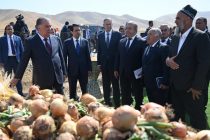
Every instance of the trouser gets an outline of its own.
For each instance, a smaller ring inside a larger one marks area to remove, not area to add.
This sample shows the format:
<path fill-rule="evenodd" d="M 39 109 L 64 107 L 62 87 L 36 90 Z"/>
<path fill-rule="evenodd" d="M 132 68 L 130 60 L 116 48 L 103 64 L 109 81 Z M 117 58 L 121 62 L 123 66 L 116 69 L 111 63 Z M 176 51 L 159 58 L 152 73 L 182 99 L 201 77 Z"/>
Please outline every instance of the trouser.
<path fill-rule="evenodd" d="M 103 88 L 103 92 L 104 96 L 105 104 L 111 106 L 112 104 L 110 98 L 111 89 L 111 85 L 112 83 L 113 94 L 113 98 L 115 107 L 119 107 L 120 105 L 120 95 L 119 84 L 119 80 L 115 78 L 114 74 L 114 70 L 110 70 L 112 69 L 106 67 L 102 69 L 102 76 Z"/>
<path fill-rule="evenodd" d="M 16 58 L 16 56 L 8 56 L 8 60 L 6 64 L 4 64 L 5 73 L 6 71 L 8 75 L 16 72 L 18 66 L 18 62 Z M 23 96 L 22 89 L 22 87 L 21 80 L 19 80 L 16 86 L 18 93 L 19 94 L 22 96 Z"/>
<path fill-rule="evenodd" d="M 189 115 L 190 123 L 191 124 L 193 128 L 203 130 L 201 129 L 206 129 L 207 125 L 206 115 L 205 115 L 204 100 L 204 95 L 199 96 L 199 99 L 193 100 L 192 95 L 192 93 L 188 93 L 187 91 L 183 90 L 176 90 L 173 85 L 171 88 L 172 98 L 172 104 L 175 112 L 175 116 L 174 120 L 177 121 L 180 119 L 183 121 L 185 121 L 185 115 L 187 114 Z"/>

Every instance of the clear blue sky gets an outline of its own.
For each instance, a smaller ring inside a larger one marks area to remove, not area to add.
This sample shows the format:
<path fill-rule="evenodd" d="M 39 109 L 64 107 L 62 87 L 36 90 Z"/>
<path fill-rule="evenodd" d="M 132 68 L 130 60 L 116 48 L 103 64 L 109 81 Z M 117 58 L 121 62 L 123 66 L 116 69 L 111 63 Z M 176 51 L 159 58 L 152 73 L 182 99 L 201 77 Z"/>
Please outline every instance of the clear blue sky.
<path fill-rule="evenodd" d="M 208 0 L 2 0 L 0 7 L 0 9 L 16 9 L 41 13 L 48 14 L 55 14 L 60 13 L 66 11 L 85 11 L 98 12 L 106 14 L 120 15 L 127 14 L 143 19 L 152 20 L 160 16 L 167 14 L 175 13 L 183 7 L 188 4 L 190 4 L 196 9 L 199 11 L 210 11 L 210 1 Z"/>

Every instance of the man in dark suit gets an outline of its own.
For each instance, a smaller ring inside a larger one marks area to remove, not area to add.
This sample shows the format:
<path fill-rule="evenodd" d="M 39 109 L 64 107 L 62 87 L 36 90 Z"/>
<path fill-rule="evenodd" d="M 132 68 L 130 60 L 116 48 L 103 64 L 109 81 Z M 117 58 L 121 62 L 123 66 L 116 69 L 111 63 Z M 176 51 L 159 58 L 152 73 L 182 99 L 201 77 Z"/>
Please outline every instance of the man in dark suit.
<path fill-rule="evenodd" d="M 98 66 L 102 73 L 103 89 L 104 98 L 106 106 L 107 105 L 112 106 L 112 103 L 110 99 L 111 88 L 111 84 L 112 84 L 113 92 L 113 96 L 115 108 L 120 106 L 120 98 L 119 81 L 114 75 L 114 64 L 118 49 L 118 45 L 121 38 L 121 34 L 118 32 L 112 30 L 112 20 L 110 19 L 104 19 L 103 24 L 105 31 L 103 32 L 98 35 L 97 45 L 98 49 L 97 62 Z"/>
<path fill-rule="evenodd" d="M 121 92 L 122 98 L 122 104 L 125 105 L 125 104 L 130 105 L 132 104 L 132 95 L 134 96 L 135 102 L 135 107 L 136 109 L 140 109 L 140 105 L 142 104 L 143 96 L 143 83 L 140 72 L 142 67 L 142 56 L 144 52 L 145 42 L 142 41 L 140 37 L 137 36 L 137 31 L 138 27 L 136 23 L 131 21 L 130 21 L 126 23 L 126 38 L 121 39 L 119 45 L 119 50 L 118 55 L 116 58 L 115 68 L 115 72 L 114 73 L 116 78 L 120 77 Z M 135 70 L 136 71 L 138 72 L 136 74 Z"/>
<path fill-rule="evenodd" d="M 207 19 L 203 17 L 199 17 L 196 21 L 195 26 L 196 24 L 196 28 L 206 33 L 209 37 L 210 40 L 210 34 L 208 30 L 207 23 Z M 205 108 L 207 108 L 208 100 L 208 89 L 210 78 L 210 67 L 209 69 L 207 79 L 206 88 L 203 90 L 204 96 L 205 94 L 204 101 L 205 99 L 204 104 Z"/>
<path fill-rule="evenodd" d="M 88 42 L 87 40 L 81 37 L 81 31 L 80 26 L 76 24 L 72 24 L 71 28 L 70 29 L 73 36 L 72 38 L 68 39 L 64 42 L 64 50 L 63 48 L 64 59 L 66 63 L 68 71 L 68 75 L 70 92 L 70 98 L 72 99 L 78 100 L 78 97 L 76 92 L 77 80 L 79 80 L 80 85 L 82 93 L 82 94 L 87 93 L 87 91 L 88 75 L 91 73 L 92 69 L 90 55 L 89 51 Z"/>
<path fill-rule="evenodd" d="M 63 94 L 63 89 L 64 75 L 66 75 L 66 69 L 62 51 L 62 45 L 61 40 L 57 37 L 53 35 L 50 35 L 50 27 L 51 29 L 50 21 L 46 18 L 38 18 L 36 22 L 36 25 L 38 32 L 37 34 L 31 37 L 26 40 L 26 45 L 24 53 L 14 77 L 15 78 L 11 81 L 11 85 L 15 85 L 20 79 L 22 79 L 23 75 L 28 63 L 30 58 L 31 58 L 33 66 L 33 84 L 39 85 L 41 89 L 54 89 L 58 93 Z"/>
<path fill-rule="evenodd" d="M 145 50 L 142 61 L 142 66 L 144 81 L 146 88 L 148 98 L 150 102 L 154 102 L 163 105 L 165 105 L 167 99 L 168 93 L 168 80 L 169 68 L 165 65 L 165 60 L 168 55 L 168 46 L 165 44 L 160 43 L 161 33 L 160 29 L 156 28 L 151 28 L 148 32 L 147 41 L 148 45 Z"/>
<path fill-rule="evenodd" d="M 23 53 L 24 49 L 21 38 L 20 37 L 13 34 L 13 26 L 9 25 L 6 25 L 5 29 L 6 33 L 7 34 L 0 38 L 0 65 L 4 67 L 5 72 L 7 72 L 7 74 L 12 74 L 12 70 L 15 73 L 17 69 L 17 67 L 19 63 Z M 22 90 L 22 86 L 21 81 L 18 81 L 17 86 L 16 85 L 18 93 L 23 96 Z"/>
<path fill-rule="evenodd" d="M 160 38 L 161 43 L 165 44 L 169 46 L 170 46 L 171 41 L 170 34 L 170 29 L 168 25 L 166 24 L 162 24 L 160 27 L 161 33 L 162 31 L 161 40 Z"/>
<path fill-rule="evenodd" d="M 207 73 L 209 69 L 210 63 L 210 42 L 207 34 L 196 29 L 192 27 L 193 20 L 197 12 L 196 10 L 189 5 L 187 5 L 181 10 L 177 13 L 175 22 L 179 32 L 180 30 L 180 36 L 174 36 L 172 39 L 169 56 L 166 60 L 166 64 L 170 67 L 170 80 L 171 84 L 172 100 L 173 106 L 175 110 L 175 120 L 179 121 L 180 117 L 184 122 L 186 112 L 189 116 L 190 122 L 193 128 L 200 129 L 206 129 L 207 124 L 205 115 L 204 100 L 205 95 L 204 95 L 203 91 L 205 87 L 206 83 L 206 79 Z"/>

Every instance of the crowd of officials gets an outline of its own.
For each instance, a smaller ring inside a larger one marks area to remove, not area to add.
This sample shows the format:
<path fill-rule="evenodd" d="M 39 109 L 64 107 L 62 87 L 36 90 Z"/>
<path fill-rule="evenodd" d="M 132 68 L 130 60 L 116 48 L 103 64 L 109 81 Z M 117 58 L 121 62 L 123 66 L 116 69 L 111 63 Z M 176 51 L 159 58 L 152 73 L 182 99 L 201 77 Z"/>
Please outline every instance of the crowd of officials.
<path fill-rule="evenodd" d="M 197 129 L 206 129 L 207 125 L 207 118 L 205 112 L 208 100 L 208 88 L 210 76 L 210 33 L 208 32 L 207 21 L 205 17 L 196 18 L 195 27 L 193 25 L 193 21 L 197 13 L 195 9 L 189 5 L 177 12 L 175 19 L 176 26 L 172 32 L 167 24 L 163 24 L 158 28 L 153 28 L 153 21 L 148 22 L 150 26 L 146 29 L 145 34 L 137 35 L 138 25 L 132 21 L 128 21 L 125 26 L 120 26 L 119 31 L 112 30 L 112 19 L 106 17 L 103 21 L 104 31 L 97 35 L 97 65 L 102 74 L 103 92 L 105 104 L 109 106 L 119 107 L 121 105 L 130 105 L 134 104 L 134 107 L 139 110 L 143 101 L 143 88 L 145 87 L 148 98 L 150 102 L 154 102 L 162 105 L 171 104 L 174 110 L 175 115 L 174 120 L 180 120 L 185 121 L 186 114 L 188 114 L 191 126 Z M 0 38 L 0 65 L 9 75 L 13 71 L 15 74 L 11 82 L 11 86 L 16 86 L 19 94 L 23 96 L 21 81 L 30 58 L 33 66 L 33 72 L 32 83 L 39 86 L 42 89 L 54 89 L 56 93 L 64 94 L 63 87 L 64 80 L 68 78 L 70 88 L 69 93 L 71 99 L 79 100 L 76 89 L 77 81 L 79 81 L 82 93 L 83 94 L 87 92 L 88 76 L 91 75 L 92 67 L 89 49 L 89 44 L 87 40 L 81 36 L 81 27 L 77 24 L 69 25 L 66 21 L 59 38 L 51 28 L 50 20 L 42 17 L 37 19 L 33 35 L 24 40 L 24 44 L 19 36 L 13 33 L 13 26 L 9 23 L 5 28 L 5 35 Z M 113 98 L 110 97 L 112 92 Z"/>

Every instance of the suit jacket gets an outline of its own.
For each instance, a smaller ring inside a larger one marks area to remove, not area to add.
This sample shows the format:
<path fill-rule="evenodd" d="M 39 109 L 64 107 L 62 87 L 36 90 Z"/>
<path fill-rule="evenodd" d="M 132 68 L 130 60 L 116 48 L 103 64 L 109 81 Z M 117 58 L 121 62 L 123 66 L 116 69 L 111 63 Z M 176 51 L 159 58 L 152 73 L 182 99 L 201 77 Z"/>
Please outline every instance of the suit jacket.
<path fill-rule="evenodd" d="M 66 69 L 62 51 L 62 44 L 60 38 L 57 37 L 53 35 L 50 35 L 50 40 L 52 48 L 52 55 L 49 54 L 44 44 L 38 34 L 36 34 L 26 40 L 26 44 L 24 53 L 15 75 L 15 78 L 21 79 L 23 75 L 28 63 L 30 58 L 31 58 L 33 66 L 33 84 L 36 84 L 43 88 L 46 87 L 52 86 L 54 82 L 56 79 L 58 83 L 61 84 L 65 81 L 63 75 L 66 75 Z"/>
<path fill-rule="evenodd" d="M 73 37 L 69 39 L 67 39 L 64 43 L 64 50 L 63 48 L 64 59 L 67 66 L 69 76 L 77 76 L 79 74 L 83 74 L 87 75 L 88 73 L 88 71 L 92 71 L 92 68 L 90 56 L 88 44 L 88 41 L 85 39 L 81 37 L 80 38 L 80 52 L 79 56 L 78 54 L 75 47 Z M 68 57 L 68 62 L 67 60 Z"/>
<path fill-rule="evenodd" d="M 134 74 L 134 70 L 136 70 L 142 67 L 142 58 L 144 51 L 145 45 L 146 47 L 146 42 L 142 41 L 140 37 L 136 36 L 133 41 L 128 50 L 126 48 L 127 37 L 120 40 L 119 47 L 118 56 L 116 57 L 115 66 L 115 71 L 119 71 L 120 75 L 123 76 L 123 75 L 129 77 L 133 79 L 135 78 Z"/>
<path fill-rule="evenodd" d="M 171 57 L 176 55 L 175 62 L 179 64 L 179 69 L 175 70 L 170 69 L 171 84 L 178 90 L 187 90 L 190 88 L 194 88 L 200 90 L 204 89 L 206 80 L 207 73 L 210 63 L 210 42 L 208 38 L 207 34 L 194 28 L 192 28 L 183 45 L 178 54 L 177 53 L 179 42 L 179 38 L 181 38 L 177 36 L 173 36 L 169 52 L 169 56 Z"/>
<path fill-rule="evenodd" d="M 6 64 L 8 60 L 8 44 L 7 37 L 6 35 L 0 38 L 0 63 Z M 14 38 L 15 53 L 17 61 L 20 62 L 20 60 L 22 56 L 24 49 L 21 38 L 18 36 L 14 35 L 13 40 Z"/>
<path fill-rule="evenodd" d="M 110 68 L 108 69 L 114 70 L 114 64 L 116 57 L 118 49 L 119 42 L 121 38 L 121 34 L 119 32 L 113 31 L 112 32 L 112 33 L 109 45 L 108 47 L 105 41 L 105 32 L 101 32 L 103 33 L 99 34 L 97 44 L 98 49 L 97 60 L 97 64 L 102 66 L 102 70 L 105 67 Z"/>
<path fill-rule="evenodd" d="M 144 80 L 146 87 L 153 89 L 156 89 L 157 87 L 156 78 L 159 77 L 163 77 L 162 82 L 162 84 L 168 85 L 169 72 L 169 68 L 166 65 L 165 61 L 168 54 L 169 47 L 164 44 L 161 44 L 159 40 L 155 45 L 154 47 L 150 47 L 150 51 L 148 55 L 147 55 L 144 53 L 142 61 L 142 68 L 143 72 Z M 146 48 L 145 51 L 147 50 Z"/>

